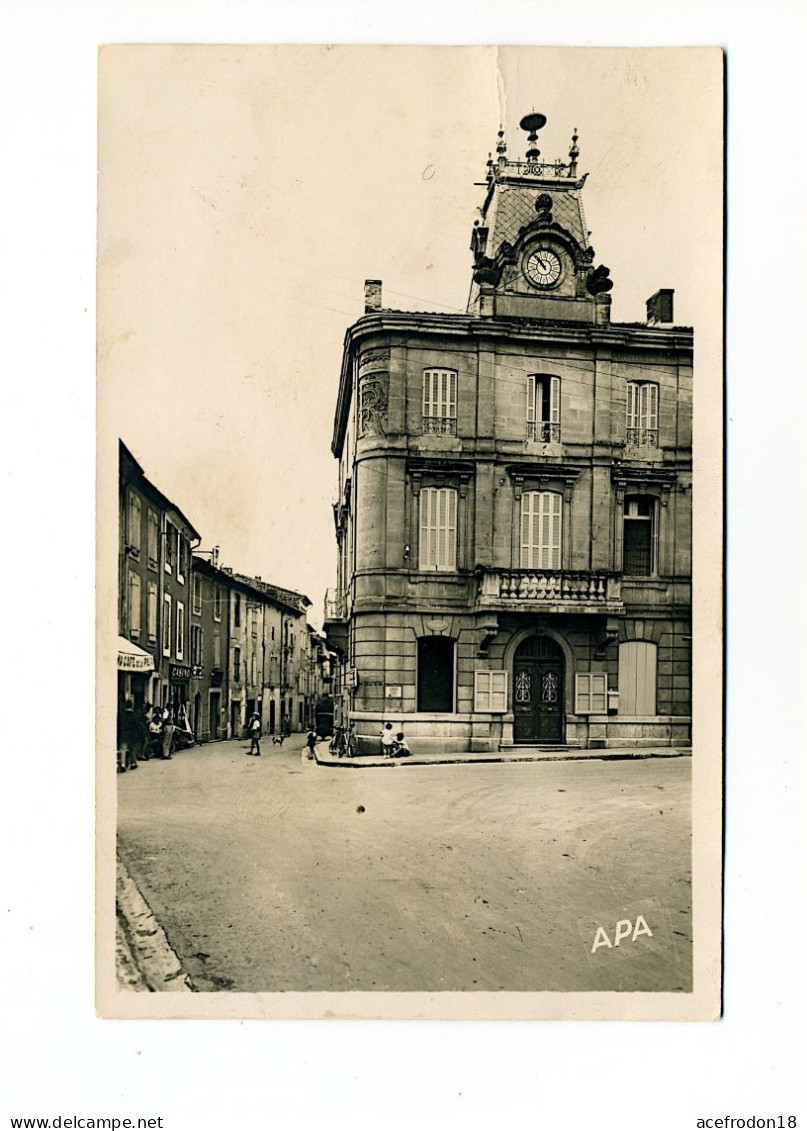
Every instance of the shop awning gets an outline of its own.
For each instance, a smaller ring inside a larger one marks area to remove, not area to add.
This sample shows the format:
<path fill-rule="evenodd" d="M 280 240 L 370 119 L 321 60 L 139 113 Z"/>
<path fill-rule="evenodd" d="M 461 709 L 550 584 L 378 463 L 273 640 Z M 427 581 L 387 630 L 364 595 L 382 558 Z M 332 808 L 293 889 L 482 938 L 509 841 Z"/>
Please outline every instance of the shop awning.
<path fill-rule="evenodd" d="M 154 662 L 153 657 L 128 639 L 118 636 L 118 653 L 117 668 L 121 671 L 136 671 L 141 672 L 154 670 Z"/>

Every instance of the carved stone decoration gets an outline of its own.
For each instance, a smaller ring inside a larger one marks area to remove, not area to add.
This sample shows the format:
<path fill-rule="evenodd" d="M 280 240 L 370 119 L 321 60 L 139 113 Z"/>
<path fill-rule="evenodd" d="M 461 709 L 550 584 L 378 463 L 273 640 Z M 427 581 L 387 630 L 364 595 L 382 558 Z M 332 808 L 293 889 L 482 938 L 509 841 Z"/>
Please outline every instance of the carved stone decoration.
<path fill-rule="evenodd" d="M 493 260 L 485 256 L 480 256 L 477 260 L 474 268 L 473 277 L 474 281 L 478 284 L 488 284 L 493 286 L 497 286 L 501 278 L 502 270 Z"/>
<path fill-rule="evenodd" d="M 613 287 L 613 281 L 609 279 L 610 271 L 607 267 L 600 265 L 593 270 L 589 275 L 586 281 L 586 286 L 590 294 L 594 295 L 610 291 Z"/>
<path fill-rule="evenodd" d="M 552 210 L 553 202 L 551 197 L 546 193 L 541 193 L 538 197 L 536 203 L 537 220 L 539 224 L 552 224 Z"/>
<path fill-rule="evenodd" d="M 381 373 L 370 373 L 361 377 L 359 384 L 359 412 L 358 433 L 360 437 L 385 434 L 387 419 L 387 398 L 386 375 Z"/>
<path fill-rule="evenodd" d="M 359 359 L 359 371 L 364 370 L 371 366 L 375 368 L 388 365 L 390 358 L 390 349 L 371 349 L 362 353 Z"/>

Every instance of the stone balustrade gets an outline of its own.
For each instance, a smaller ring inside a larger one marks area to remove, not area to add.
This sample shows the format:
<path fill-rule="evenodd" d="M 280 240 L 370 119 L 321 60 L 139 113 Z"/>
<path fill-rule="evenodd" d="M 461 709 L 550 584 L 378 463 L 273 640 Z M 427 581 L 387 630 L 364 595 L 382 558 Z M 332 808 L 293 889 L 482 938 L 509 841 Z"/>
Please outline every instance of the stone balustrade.
<path fill-rule="evenodd" d="M 482 573 L 479 580 L 478 603 L 483 606 L 518 607 L 534 606 L 539 607 L 557 606 L 566 611 L 616 611 L 622 608 L 620 579 L 606 572 L 519 569 L 515 570 L 490 570 Z"/>

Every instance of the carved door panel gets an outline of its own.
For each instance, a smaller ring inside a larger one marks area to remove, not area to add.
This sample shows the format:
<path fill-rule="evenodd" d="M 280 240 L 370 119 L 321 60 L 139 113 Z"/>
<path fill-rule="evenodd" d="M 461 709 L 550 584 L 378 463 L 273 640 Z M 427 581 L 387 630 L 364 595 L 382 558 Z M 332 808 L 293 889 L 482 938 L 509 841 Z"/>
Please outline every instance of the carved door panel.
<path fill-rule="evenodd" d="M 563 702 L 563 685 L 564 669 L 562 652 L 554 642 L 545 637 L 532 637 L 519 647 L 514 661 L 513 682 L 514 742 L 519 743 L 553 743 L 562 741 L 564 729 Z"/>

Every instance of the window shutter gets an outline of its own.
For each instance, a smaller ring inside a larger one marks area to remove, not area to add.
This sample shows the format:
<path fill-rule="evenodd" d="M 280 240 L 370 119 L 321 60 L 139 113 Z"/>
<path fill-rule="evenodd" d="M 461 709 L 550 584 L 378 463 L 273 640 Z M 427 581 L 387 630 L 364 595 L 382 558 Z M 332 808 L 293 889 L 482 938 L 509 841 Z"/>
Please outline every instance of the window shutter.
<path fill-rule="evenodd" d="M 658 386 L 654 384 L 646 386 L 648 393 L 647 420 L 647 428 L 654 430 L 658 428 Z"/>
<path fill-rule="evenodd" d="M 532 534 L 533 518 L 532 514 L 534 493 L 530 492 L 522 495 L 521 506 L 521 568 L 527 569 L 532 567 L 532 550 L 533 538 Z"/>
<path fill-rule="evenodd" d="M 561 496 L 556 493 L 551 495 L 552 503 L 552 534 L 551 545 L 552 549 L 551 568 L 557 569 L 561 569 Z"/>
<path fill-rule="evenodd" d="M 627 428 L 634 429 L 638 427 L 638 408 L 637 401 L 638 387 L 636 383 L 632 382 L 628 382 L 627 389 L 628 396 L 627 403 Z"/>
<path fill-rule="evenodd" d="M 536 396 L 537 380 L 535 375 L 529 375 L 527 379 L 527 423 L 534 424 L 536 419 Z"/>
<path fill-rule="evenodd" d="M 162 645 L 163 655 L 170 656 L 171 646 L 171 596 L 166 594 L 163 603 L 163 620 Z"/>
<path fill-rule="evenodd" d="M 431 500 L 429 489 L 421 489 L 419 496 L 419 569 L 424 570 L 429 569 L 430 534 L 429 513 Z"/>
<path fill-rule="evenodd" d="M 550 377 L 550 407 L 549 422 L 555 424 L 559 423 L 560 413 L 560 379 L 557 377 Z"/>
<path fill-rule="evenodd" d="M 507 708 L 507 671 L 495 671 L 490 673 L 491 681 L 491 711 L 500 712 L 505 712 Z"/>
<path fill-rule="evenodd" d="M 485 671 L 477 671 L 475 674 L 475 695 L 474 710 L 477 712 L 489 712 L 490 708 L 490 673 Z"/>
<path fill-rule="evenodd" d="M 607 673 L 578 673 L 575 678 L 575 714 L 605 714 L 607 710 Z"/>
<path fill-rule="evenodd" d="M 447 503 L 447 552 L 445 566 L 448 570 L 456 570 L 457 516 L 457 491 L 450 489 L 446 489 Z"/>
<path fill-rule="evenodd" d="M 476 671 L 475 678 L 474 711 L 489 713 L 506 712 L 507 673 L 503 671 Z"/>
<path fill-rule="evenodd" d="M 578 673 L 575 678 L 575 713 L 578 714 L 590 713 L 590 677 L 588 674 Z"/>
<path fill-rule="evenodd" d="M 657 647 L 654 643 L 642 641 L 630 641 L 619 646 L 619 714 L 642 717 L 655 716 L 656 708 Z"/>
<path fill-rule="evenodd" d="M 137 638 L 140 634 L 141 612 L 141 595 L 140 576 L 130 570 L 129 577 L 129 628 L 130 636 Z"/>
<path fill-rule="evenodd" d="M 148 610 L 147 614 L 148 618 L 148 634 L 150 640 L 156 640 L 157 634 L 157 598 L 158 594 L 156 582 L 148 582 Z"/>

